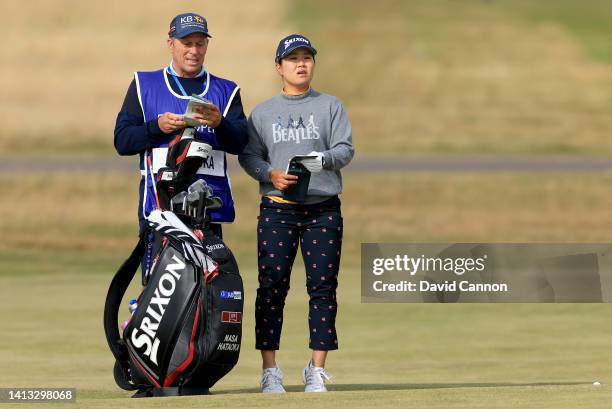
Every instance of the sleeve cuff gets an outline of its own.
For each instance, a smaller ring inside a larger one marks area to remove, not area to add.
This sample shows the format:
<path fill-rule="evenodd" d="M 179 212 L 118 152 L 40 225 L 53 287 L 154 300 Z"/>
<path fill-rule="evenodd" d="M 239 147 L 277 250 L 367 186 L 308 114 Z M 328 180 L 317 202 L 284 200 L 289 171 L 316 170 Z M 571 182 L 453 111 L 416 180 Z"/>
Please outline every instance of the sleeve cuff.
<path fill-rule="evenodd" d="M 162 135 L 163 133 L 159 126 L 157 119 L 149 120 L 146 124 L 148 133 L 152 136 L 155 137 Z"/>
<path fill-rule="evenodd" d="M 329 151 L 325 151 L 324 153 L 323 151 L 323 169 L 327 170 L 331 170 L 333 169 L 333 165 L 332 156 L 330 152 Z"/>
<path fill-rule="evenodd" d="M 263 173 L 261 176 L 261 180 L 266 183 L 267 183 L 271 182 L 271 178 L 270 176 L 271 172 L 274 168 L 270 165 L 268 165 L 268 167 Z"/>
<path fill-rule="evenodd" d="M 225 117 L 221 117 L 221 120 L 219 124 L 215 129 L 214 127 L 215 132 L 219 132 L 219 131 L 223 132 L 226 130 L 228 123 Z"/>

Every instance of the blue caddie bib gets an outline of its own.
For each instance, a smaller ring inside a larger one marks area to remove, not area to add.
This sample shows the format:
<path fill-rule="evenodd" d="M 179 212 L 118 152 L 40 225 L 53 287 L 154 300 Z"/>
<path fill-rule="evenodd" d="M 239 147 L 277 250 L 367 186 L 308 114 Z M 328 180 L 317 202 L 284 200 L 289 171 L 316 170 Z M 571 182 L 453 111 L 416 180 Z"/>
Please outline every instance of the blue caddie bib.
<path fill-rule="evenodd" d="M 221 149 L 216 137 L 214 130 L 205 126 L 201 126 L 196 129 L 196 138 L 210 144 L 213 150 L 211 155 L 197 172 L 196 179 L 204 179 L 213 190 L 215 196 L 219 196 L 223 202 L 223 207 L 210 213 L 211 221 L 217 223 L 229 223 L 234 221 L 235 217 L 234 203 L 229 178 L 225 153 Z M 171 88 L 166 74 L 167 68 L 151 72 L 135 72 L 135 79 L 139 99 L 145 122 L 156 119 L 165 112 L 180 114 L 184 113 L 190 97 L 178 94 Z M 148 171 L 150 161 L 152 172 L 155 178 L 159 169 L 165 166 L 168 144 L 173 137 L 169 135 L 159 138 L 152 150 L 140 155 L 140 167 L 143 177 L 140 190 L 142 206 L 138 216 L 142 220 L 156 207 L 155 194 L 155 186 Z M 225 117 L 233 99 L 239 88 L 234 82 L 206 73 L 207 77 L 204 91 L 200 95 L 214 103 Z"/>

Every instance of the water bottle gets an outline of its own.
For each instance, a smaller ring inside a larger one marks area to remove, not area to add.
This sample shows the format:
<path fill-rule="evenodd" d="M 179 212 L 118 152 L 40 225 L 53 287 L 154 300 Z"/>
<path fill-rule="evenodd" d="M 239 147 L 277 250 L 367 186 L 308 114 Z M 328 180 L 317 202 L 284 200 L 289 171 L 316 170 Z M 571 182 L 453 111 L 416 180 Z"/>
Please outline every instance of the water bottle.
<path fill-rule="evenodd" d="M 137 300 L 135 299 L 131 299 L 129 302 L 129 306 L 130 316 L 128 319 L 123 321 L 121 325 L 121 329 L 124 330 L 126 330 L 125 329 L 129 323 L 137 307 Z"/>
<path fill-rule="evenodd" d="M 135 299 L 131 299 L 129 302 L 129 310 L 132 315 L 134 314 L 135 310 L 136 310 L 138 305 L 137 304 L 137 300 Z"/>

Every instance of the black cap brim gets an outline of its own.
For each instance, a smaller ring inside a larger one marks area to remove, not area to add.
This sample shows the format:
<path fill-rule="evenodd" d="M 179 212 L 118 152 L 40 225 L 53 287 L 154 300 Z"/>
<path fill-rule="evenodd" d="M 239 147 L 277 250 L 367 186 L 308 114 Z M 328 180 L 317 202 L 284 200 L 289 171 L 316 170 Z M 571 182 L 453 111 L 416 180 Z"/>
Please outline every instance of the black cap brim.
<path fill-rule="evenodd" d="M 297 44 L 290 46 L 285 50 L 284 50 L 282 54 L 276 58 L 276 63 L 278 63 L 288 55 L 294 51 L 300 48 L 304 48 L 309 50 L 312 54 L 314 57 L 317 53 L 317 50 L 314 48 L 310 46 L 302 44 Z"/>

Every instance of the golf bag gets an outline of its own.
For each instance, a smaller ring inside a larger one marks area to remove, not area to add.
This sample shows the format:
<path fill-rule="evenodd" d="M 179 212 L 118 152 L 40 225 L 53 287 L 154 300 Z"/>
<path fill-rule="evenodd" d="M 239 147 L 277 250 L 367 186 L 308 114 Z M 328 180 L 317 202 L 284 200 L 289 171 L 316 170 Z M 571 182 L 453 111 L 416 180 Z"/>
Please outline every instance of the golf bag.
<path fill-rule="evenodd" d="M 184 197 L 183 206 L 172 206 L 174 211 L 156 209 L 146 218 L 149 228 L 141 237 L 132 253 L 115 274 L 107 294 L 104 316 L 104 325 L 108 344 L 115 358 L 114 377 L 118 386 L 126 390 L 138 390 L 137 396 L 166 396 L 204 394 L 220 379 L 230 371 L 238 361 L 242 333 L 243 287 L 237 264 L 232 252 L 211 230 L 206 211 L 220 205 L 218 198 L 212 197 L 212 192 L 202 180 L 189 186 L 189 193 L 179 192 Z M 137 301 L 137 306 L 121 336 L 118 325 L 118 312 L 121 301 L 145 254 L 145 237 L 153 235 L 154 245 L 151 265 L 144 281 L 145 286 Z M 184 179 L 174 182 L 171 177 L 164 180 L 158 177 L 157 189 L 166 195 L 186 186 Z M 172 155 L 188 157 L 189 144 L 183 144 L 183 150 L 168 154 L 167 163 L 175 159 Z M 182 160 L 189 165 L 193 174 L 196 170 L 195 160 Z M 185 178 L 180 168 L 167 170 Z M 191 201 L 184 200 L 191 194 Z"/>

